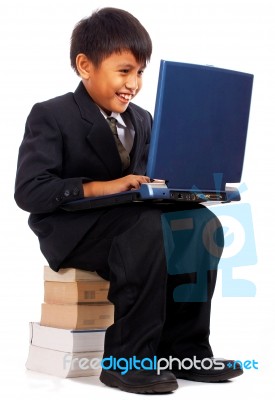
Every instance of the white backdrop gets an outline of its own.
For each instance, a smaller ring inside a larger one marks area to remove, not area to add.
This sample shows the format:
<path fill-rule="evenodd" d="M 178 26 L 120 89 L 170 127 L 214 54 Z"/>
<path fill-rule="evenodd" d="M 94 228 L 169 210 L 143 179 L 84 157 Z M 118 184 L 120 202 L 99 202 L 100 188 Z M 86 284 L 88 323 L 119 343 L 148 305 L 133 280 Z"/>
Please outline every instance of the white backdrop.
<path fill-rule="evenodd" d="M 89 15 L 94 9 L 109 6 L 123 8 L 132 13 L 143 23 L 152 37 L 154 48 L 152 60 L 145 73 L 143 90 L 134 101 L 153 113 L 159 63 L 160 58 L 193 63 L 206 64 L 251 73 L 255 75 L 243 180 L 248 189 L 243 194 L 242 202 L 251 205 L 258 261 L 252 265 L 234 269 L 234 277 L 251 280 L 256 286 L 256 297 L 223 297 L 221 275 L 219 279 L 213 303 L 211 341 L 216 356 L 233 357 L 242 360 L 253 359 L 259 362 L 259 370 L 247 370 L 244 376 L 230 384 L 222 385 L 207 385 L 184 382 L 174 396 L 190 396 L 203 394 L 207 398 L 215 394 L 226 399 L 238 395 L 240 390 L 245 390 L 247 398 L 255 399 L 274 387 L 274 269 L 273 260 L 274 238 L 274 220 L 272 204 L 274 194 L 274 152 L 273 148 L 274 122 L 275 60 L 274 56 L 275 12 L 272 0 L 161 0 L 155 1 L 141 0 L 133 2 L 123 0 L 95 1 L 81 0 L 75 1 L 2 0 L 0 6 L 0 66 L 1 110 L 0 125 L 1 145 L 0 149 L 1 199 L 1 322 L 1 380 L 0 389 L 5 391 L 5 398 L 14 399 L 24 395 L 30 398 L 56 398 L 110 394 L 121 399 L 133 396 L 103 387 L 94 379 L 64 380 L 27 372 L 24 366 L 28 350 L 28 322 L 40 320 L 40 305 L 43 300 L 43 278 L 42 267 L 46 263 L 40 252 L 36 238 L 27 226 L 27 213 L 17 208 L 13 198 L 13 190 L 18 148 L 23 136 L 25 120 L 33 104 L 75 89 L 79 81 L 70 66 L 69 55 L 70 35 L 75 24 L 82 18 Z"/>

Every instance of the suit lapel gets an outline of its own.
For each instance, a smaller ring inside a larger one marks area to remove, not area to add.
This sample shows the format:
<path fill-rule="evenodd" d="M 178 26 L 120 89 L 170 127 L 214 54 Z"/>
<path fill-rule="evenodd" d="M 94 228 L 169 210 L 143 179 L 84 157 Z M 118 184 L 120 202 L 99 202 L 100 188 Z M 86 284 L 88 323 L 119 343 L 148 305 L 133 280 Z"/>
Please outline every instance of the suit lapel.
<path fill-rule="evenodd" d="M 87 141 L 107 168 L 111 178 L 116 178 L 122 175 L 122 167 L 120 157 L 111 131 L 105 119 L 97 106 L 92 100 L 81 81 L 78 87 L 74 94 L 75 100 L 78 105 L 82 118 L 91 124 L 87 137 Z"/>
<path fill-rule="evenodd" d="M 122 166 L 119 154 L 111 131 L 108 124 L 97 106 L 93 101 L 86 90 L 82 82 L 81 81 L 74 94 L 75 100 L 78 105 L 82 118 L 90 124 L 90 128 L 87 137 L 87 141 L 107 168 L 111 179 L 113 179 L 122 176 Z M 132 173 L 136 170 L 136 166 L 144 149 L 144 123 L 142 115 L 132 107 L 131 102 L 126 111 L 121 115 L 128 114 L 133 124 L 135 132 L 133 147 L 130 154 L 131 162 L 129 168 L 124 173 Z"/>
<path fill-rule="evenodd" d="M 137 160 L 139 160 L 140 156 L 140 154 L 143 150 L 144 143 L 143 132 L 143 117 L 138 113 L 134 110 L 130 103 L 126 111 L 122 114 L 122 118 L 124 114 L 128 114 L 132 122 L 135 132 L 134 141 L 132 149 L 130 153 L 130 155 L 131 163 L 129 168 L 129 172 L 133 172 L 137 168 L 135 168 Z"/>

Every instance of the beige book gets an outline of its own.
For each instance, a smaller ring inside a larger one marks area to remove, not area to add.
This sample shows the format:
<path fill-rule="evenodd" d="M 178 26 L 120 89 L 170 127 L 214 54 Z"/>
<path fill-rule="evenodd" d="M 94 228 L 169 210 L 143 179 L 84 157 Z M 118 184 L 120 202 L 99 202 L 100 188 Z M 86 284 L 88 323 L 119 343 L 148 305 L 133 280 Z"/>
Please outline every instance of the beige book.
<path fill-rule="evenodd" d="M 82 281 L 104 281 L 104 279 L 99 276 L 96 272 L 87 271 L 79 269 L 73 268 L 61 268 L 57 273 L 48 266 L 44 266 L 44 280 L 47 281 L 69 282 Z"/>
<path fill-rule="evenodd" d="M 108 303 L 69 304 L 52 304 L 42 303 L 40 325 L 68 329 L 105 329 L 113 323 L 114 317 L 114 306 L 110 303 Z"/>
<path fill-rule="evenodd" d="M 66 303 L 79 303 L 102 302 L 109 302 L 107 298 L 108 294 L 109 286 L 109 281 L 88 281 L 68 282 L 64 282 L 44 281 L 44 303 L 55 303 L 59 304 Z"/>

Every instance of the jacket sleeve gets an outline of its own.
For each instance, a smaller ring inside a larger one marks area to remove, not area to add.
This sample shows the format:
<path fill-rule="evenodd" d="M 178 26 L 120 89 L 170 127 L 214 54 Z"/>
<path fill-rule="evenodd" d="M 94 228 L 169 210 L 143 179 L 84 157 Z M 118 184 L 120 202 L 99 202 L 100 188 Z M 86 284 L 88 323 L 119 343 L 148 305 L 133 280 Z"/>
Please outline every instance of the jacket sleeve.
<path fill-rule="evenodd" d="M 83 197 L 82 177 L 62 178 L 63 148 L 62 133 L 54 116 L 49 107 L 45 103 L 35 104 L 27 119 L 24 137 L 19 150 L 18 161 L 15 185 L 15 201 L 20 208 L 31 213 L 47 213 L 55 211 L 62 203 L 81 198 Z"/>

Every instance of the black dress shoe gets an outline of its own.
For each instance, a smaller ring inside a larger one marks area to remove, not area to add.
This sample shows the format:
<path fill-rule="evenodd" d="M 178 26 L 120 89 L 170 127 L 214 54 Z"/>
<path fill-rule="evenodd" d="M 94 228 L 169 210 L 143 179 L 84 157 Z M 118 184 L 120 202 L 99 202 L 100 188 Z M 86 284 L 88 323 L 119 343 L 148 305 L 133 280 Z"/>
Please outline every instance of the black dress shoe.
<path fill-rule="evenodd" d="M 184 369 L 172 370 L 176 378 L 194 381 L 203 382 L 223 382 L 239 376 L 243 374 L 243 370 L 241 367 L 240 363 L 233 361 L 235 360 L 216 359 L 207 359 L 201 366 L 200 364 L 200 369 L 193 367 L 189 369 Z"/>
<path fill-rule="evenodd" d="M 156 371 L 142 370 L 132 370 L 127 372 L 127 374 L 123 375 L 119 372 L 111 370 L 102 370 L 100 377 L 100 381 L 106 385 L 111 387 L 115 387 L 127 392 L 138 393 L 168 393 L 173 391 L 178 388 L 178 384 L 176 379 L 173 373 L 165 371 L 162 372 L 158 375 Z"/>

